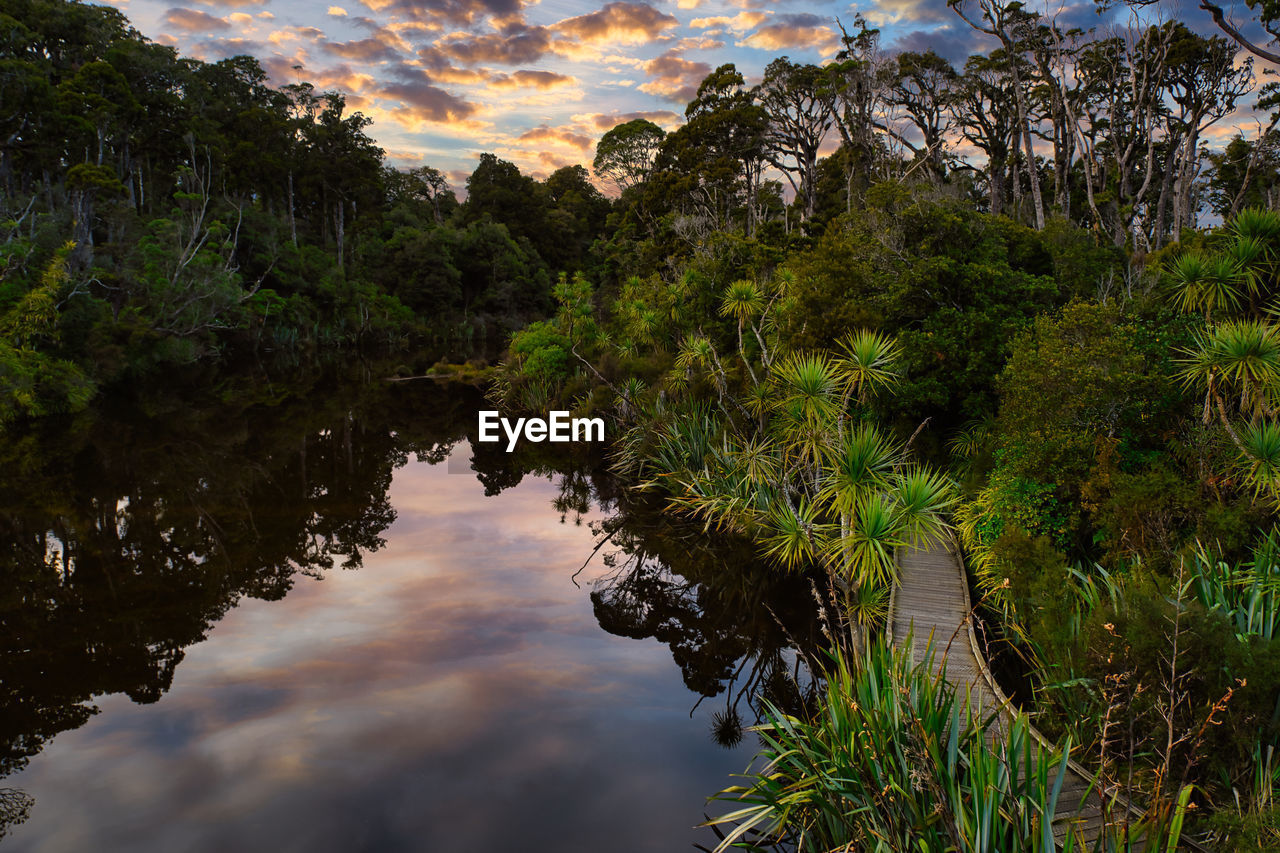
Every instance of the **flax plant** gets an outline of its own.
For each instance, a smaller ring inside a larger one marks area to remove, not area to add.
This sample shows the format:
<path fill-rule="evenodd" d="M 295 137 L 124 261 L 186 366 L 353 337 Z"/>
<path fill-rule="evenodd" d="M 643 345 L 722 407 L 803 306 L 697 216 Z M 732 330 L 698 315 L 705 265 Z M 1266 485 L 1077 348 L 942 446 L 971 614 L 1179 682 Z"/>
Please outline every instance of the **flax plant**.
<path fill-rule="evenodd" d="M 803 718 L 785 714 L 767 702 L 764 720 L 753 728 L 762 748 L 742 784 L 729 787 L 711 799 L 726 804 L 729 811 L 709 821 L 722 835 L 716 853 L 730 849 L 820 851 L 986 851 L 1050 853 L 1056 849 L 1054 820 L 1067 817 L 1059 802 L 1069 775 L 1064 749 L 1051 752 L 1035 740 L 1025 716 L 1017 715 L 1007 727 L 974 712 L 973 705 L 935 670 L 932 650 L 923 661 L 913 663 L 903 653 L 878 642 L 864 649 L 856 667 L 838 653 L 825 675 L 826 693 L 815 712 Z M 1074 826 L 1064 826 L 1063 850 L 1090 848 Z"/>
<path fill-rule="evenodd" d="M 1274 531 L 1258 545 L 1249 561 L 1240 563 L 1227 563 L 1202 545 L 1198 546 L 1190 565 L 1187 583 L 1192 594 L 1206 609 L 1221 611 L 1234 626 L 1237 635 L 1242 641 L 1253 635 L 1268 641 L 1280 638 L 1280 539 Z"/>

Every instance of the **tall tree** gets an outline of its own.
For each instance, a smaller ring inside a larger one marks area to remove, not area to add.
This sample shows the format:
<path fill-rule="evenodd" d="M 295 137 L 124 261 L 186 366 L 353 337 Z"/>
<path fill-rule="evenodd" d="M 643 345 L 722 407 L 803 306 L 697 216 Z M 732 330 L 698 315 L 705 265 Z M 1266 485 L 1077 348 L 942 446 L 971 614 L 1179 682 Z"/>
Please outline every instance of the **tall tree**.
<path fill-rule="evenodd" d="M 1044 229 L 1045 216 L 1028 102 L 1027 82 L 1021 65 L 1022 47 L 1016 30 L 1026 18 L 1020 3 L 1003 4 L 1001 0 L 948 0 L 948 4 L 965 22 L 978 31 L 997 38 L 1012 61 L 1013 90 L 1018 119 L 1018 128 L 1025 154 L 1025 162 L 1033 199 L 1036 229 Z"/>
<path fill-rule="evenodd" d="M 1142 221 L 1150 189 L 1159 171 L 1156 158 L 1160 142 L 1159 125 L 1167 108 L 1162 87 L 1167 59 L 1169 30 L 1155 27 L 1141 29 L 1130 27 L 1117 34 L 1082 46 L 1075 64 L 1082 88 L 1078 107 L 1074 107 L 1077 137 L 1081 145 L 1087 199 L 1096 228 L 1109 231 L 1116 246 L 1150 239 Z"/>
<path fill-rule="evenodd" d="M 949 62 L 930 49 L 924 53 L 904 52 L 899 54 L 887 97 L 888 103 L 901 108 L 920 135 L 922 144 L 914 152 L 934 180 L 939 181 L 944 177 L 944 158 L 945 136 L 950 127 L 950 116 L 948 106 L 953 96 L 957 74 Z"/>
<path fill-rule="evenodd" d="M 388 170 L 386 181 L 388 193 L 392 202 L 402 202 L 429 208 L 431 212 L 431 220 L 437 224 L 444 223 L 444 216 L 457 206 L 457 200 L 445 176 L 438 170 L 429 166 L 421 166 L 406 171 Z"/>
<path fill-rule="evenodd" d="M 581 270 L 588 256 L 591 245 L 595 238 L 602 233 L 611 204 L 591 182 L 589 172 L 581 164 L 559 168 L 544 181 L 543 187 L 549 206 L 547 217 L 548 230 L 557 235 L 556 243 L 549 243 L 548 248 L 555 251 L 543 259 L 558 270 Z"/>
<path fill-rule="evenodd" d="M 892 61 L 883 58 L 880 51 L 880 30 L 867 27 L 865 19 L 859 14 L 854 21 L 855 31 L 851 34 L 841 24 L 842 48 L 833 62 L 826 67 L 831 77 L 833 100 L 833 121 L 846 150 L 845 175 L 846 212 L 852 209 L 855 180 L 864 187 L 871 185 L 874 163 L 882 158 L 877 133 L 883 130 L 882 119 L 884 104 L 885 82 Z"/>
<path fill-rule="evenodd" d="M 1231 112 L 1242 95 L 1251 88 L 1253 78 L 1251 57 L 1238 66 L 1234 63 L 1238 48 L 1219 37 L 1208 39 L 1196 35 L 1179 22 L 1164 25 L 1170 30 L 1165 85 L 1176 110 L 1170 110 L 1167 117 L 1165 146 L 1172 154 L 1166 165 L 1154 235 L 1157 245 L 1163 241 L 1166 209 L 1172 188 L 1173 233 L 1178 235 L 1183 227 L 1195 227 L 1195 212 L 1192 208 L 1192 188 L 1200 172 L 1199 138 L 1204 130 Z"/>
<path fill-rule="evenodd" d="M 811 218 L 815 209 L 818 150 L 834 122 L 834 89 L 829 75 L 816 65 L 792 63 L 786 56 L 774 60 L 766 67 L 763 79 L 758 89 L 758 99 L 770 119 L 766 140 L 766 149 L 770 162 L 782 171 L 790 183 L 802 208 L 804 221 Z"/>
<path fill-rule="evenodd" d="M 516 240 L 525 239 L 536 248 L 557 239 L 546 230 L 546 197 L 534 179 L 521 173 L 517 166 L 490 153 L 482 153 L 476 168 L 467 180 L 467 199 L 463 207 L 463 220 L 467 223 L 477 222 L 486 217 L 497 223 L 502 223 Z"/>
<path fill-rule="evenodd" d="M 741 210 L 746 233 L 753 234 L 758 216 L 758 191 L 765 155 L 765 137 L 769 119 L 733 64 L 724 64 L 705 78 L 686 110 L 686 123 L 664 140 L 660 161 L 664 167 L 677 173 L 680 184 L 675 188 L 682 198 L 721 228 L 731 227 L 733 218 Z"/>
<path fill-rule="evenodd" d="M 605 133 L 597 144 L 593 167 L 597 176 L 612 184 L 619 193 L 647 179 L 652 169 L 660 146 L 666 134 L 661 127 L 646 119 L 638 118 L 616 126 Z"/>
<path fill-rule="evenodd" d="M 1003 51 L 995 51 L 990 56 L 974 55 L 966 62 L 964 74 L 958 79 L 950 106 L 963 138 L 984 152 L 986 159 L 989 210 L 993 215 L 1002 214 L 1005 194 L 1005 175 L 1015 142 L 1014 136 L 1017 125 L 1016 109 L 1013 103 L 1012 80 Z"/>

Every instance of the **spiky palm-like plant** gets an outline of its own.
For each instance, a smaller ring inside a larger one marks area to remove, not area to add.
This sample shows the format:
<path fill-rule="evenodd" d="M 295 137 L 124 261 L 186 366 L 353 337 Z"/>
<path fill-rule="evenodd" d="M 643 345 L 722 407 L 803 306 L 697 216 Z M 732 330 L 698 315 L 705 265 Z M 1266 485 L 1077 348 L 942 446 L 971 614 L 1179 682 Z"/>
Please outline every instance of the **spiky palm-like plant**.
<path fill-rule="evenodd" d="M 705 406 L 672 419 L 646 437 L 627 438 L 628 457 L 645 456 L 645 486 L 667 492 L 671 507 L 715 528 L 736 531 L 754 539 L 762 555 L 787 569 L 820 568 L 839 578 L 852 601 L 877 602 L 893 578 L 895 549 L 942 532 L 955 494 L 949 479 L 912 463 L 903 445 L 869 422 L 864 402 L 871 391 L 890 386 L 896 376 L 897 343 L 875 333 L 855 333 L 846 338 L 843 356 L 824 352 L 793 352 L 764 367 L 767 376 L 736 398 L 719 385 L 718 415 Z M 695 335 L 685 339 L 676 358 L 676 379 L 698 368 L 719 369 L 713 346 L 705 336 Z M 858 613 L 875 615 L 877 607 L 865 606 Z"/>
<path fill-rule="evenodd" d="M 1166 266 L 1165 272 L 1173 291 L 1174 299 L 1184 312 L 1203 312 L 1206 320 L 1216 311 L 1239 308 L 1241 301 L 1242 291 L 1246 285 L 1245 271 L 1234 258 L 1228 255 L 1218 254 L 1207 255 L 1199 252 L 1192 251 L 1183 253 Z"/>
<path fill-rule="evenodd" d="M 1203 389 L 1205 393 L 1204 415 L 1207 423 L 1212 401 L 1218 404 L 1220 416 L 1224 421 L 1228 418 L 1223 393 L 1238 399 L 1238 410 L 1252 420 L 1273 413 L 1272 403 L 1280 389 L 1280 331 L 1270 324 L 1260 320 L 1239 320 L 1220 323 L 1196 337 L 1195 346 L 1187 350 L 1180 376 L 1185 386 Z"/>
<path fill-rule="evenodd" d="M 901 462 L 901 448 L 873 424 L 862 424 L 849 431 L 838 443 L 827 450 L 827 472 L 819 497 L 841 513 L 853 513 L 861 496 L 872 491 L 885 491 L 890 488 L 894 472 Z"/>
<path fill-rule="evenodd" d="M 706 368 L 713 363 L 713 346 L 710 340 L 704 335 L 694 335 L 684 340 L 677 353 L 674 364 L 677 369 L 684 370 L 690 370 L 698 368 Z"/>
<path fill-rule="evenodd" d="M 656 468 L 670 473 L 660 481 L 672 491 L 672 505 L 710 525 L 753 535 L 765 556 L 790 569 L 819 565 L 845 580 L 850 591 L 860 594 L 863 587 L 882 588 L 893 580 L 895 549 L 940 532 L 955 493 L 948 478 L 910 463 L 902 446 L 871 424 L 860 424 L 838 440 L 832 427 L 833 413 L 809 400 L 787 400 L 774 407 L 770 434 L 744 440 L 724 434 L 710 441 L 690 442 L 689 424 L 673 424 L 654 452 Z M 819 400 L 837 391 L 823 389 Z"/>
<path fill-rule="evenodd" d="M 1242 272 L 1242 282 L 1247 292 L 1252 296 L 1269 289 L 1275 257 L 1273 248 L 1264 239 L 1253 236 L 1237 235 L 1228 241 L 1222 248 L 1222 253 Z"/>
<path fill-rule="evenodd" d="M 719 309 L 721 316 L 730 317 L 736 320 L 738 348 L 739 354 L 751 377 L 753 386 L 759 382 L 744 349 L 743 334 L 744 324 L 763 313 L 765 306 L 764 297 L 756 283 L 748 280 L 736 280 L 729 285 L 722 297 Z"/>
<path fill-rule="evenodd" d="M 721 316 L 735 318 L 739 324 L 739 335 L 741 338 L 741 326 L 743 322 L 757 316 L 763 312 L 765 305 L 764 297 L 756 283 L 749 280 L 735 280 L 726 289 L 721 298 L 719 309 Z"/>
<path fill-rule="evenodd" d="M 865 403 L 871 392 L 889 387 L 898 378 L 897 363 L 900 356 L 900 348 L 897 342 L 882 333 L 868 330 L 861 330 L 846 335 L 836 343 L 843 355 L 838 363 L 850 383 L 860 402 Z"/>
<path fill-rule="evenodd" d="M 1264 421 L 1254 424 L 1246 424 L 1239 432 L 1241 454 L 1240 465 L 1246 482 L 1257 496 L 1265 495 L 1274 503 L 1280 503 L 1280 425 L 1269 421 Z"/>
<path fill-rule="evenodd" d="M 1258 239 L 1269 245 L 1275 246 L 1280 245 L 1280 213 L 1262 208 L 1250 207 L 1239 211 L 1226 226 L 1231 235 Z"/>
<path fill-rule="evenodd" d="M 837 413 L 841 398 L 841 373 L 838 365 L 824 353 L 795 353 L 780 364 L 773 377 L 777 391 L 778 410 L 791 413 L 797 422 L 820 424 L 831 421 Z"/>

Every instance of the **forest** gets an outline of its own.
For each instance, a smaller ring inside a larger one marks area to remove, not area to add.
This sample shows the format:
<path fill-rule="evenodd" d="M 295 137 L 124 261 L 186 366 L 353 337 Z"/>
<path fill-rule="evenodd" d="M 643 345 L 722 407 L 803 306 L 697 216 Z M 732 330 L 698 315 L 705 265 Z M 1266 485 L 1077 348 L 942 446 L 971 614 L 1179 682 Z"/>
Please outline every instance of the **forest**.
<path fill-rule="evenodd" d="M 487 391 L 507 411 L 543 414 L 554 406 L 608 419 L 613 475 L 707 537 L 749 542 L 759 564 L 830 593 L 831 650 L 814 651 L 826 688 L 787 707 L 763 702 L 754 730 L 774 768 L 723 792 L 722 847 L 891 850 L 920 849 L 1051 850 L 1057 757 L 1064 753 L 1138 811 L 1073 849 L 1280 850 L 1280 530 L 1280 152 L 1279 56 L 1235 27 L 1207 0 L 1185 21 L 1148 22 L 1138 2 L 1111 27 L 1069 28 L 1016 2 L 950 0 L 951 12 L 995 46 L 957 66 L 933 52 L 890 52 L 861 15 L 842 28 L 842 50 L 821 66 L 776 57 L 755 86 L 731 63 L 706 76 L 673 132 L 643 118 L 618 123 L 597 140 L 594 161 L 536 177 L 487 152 L 457 193 L 436 168 L 394 169 L 343 95 L 300 83 L 276 87 L 251 56 L 202 63 L 142 37 L 116 9 L 63 0 L 11 0 L 0 14 L 0 423 L 31 424 L 141 386 L 272 357 L 306 361 L 368 353 L 494 356 Z M 948 688 L 880 642 L 902 549 L 954 532 L 969 570 L 975 617 L 998 675 L 1053 748 L 1017 728 L 994 739 Z M 1276 37 L 1280 10 L 1256 3 L 1250 25 Z M 1032 772 L 1005 772 L 1021 750 Z"/>

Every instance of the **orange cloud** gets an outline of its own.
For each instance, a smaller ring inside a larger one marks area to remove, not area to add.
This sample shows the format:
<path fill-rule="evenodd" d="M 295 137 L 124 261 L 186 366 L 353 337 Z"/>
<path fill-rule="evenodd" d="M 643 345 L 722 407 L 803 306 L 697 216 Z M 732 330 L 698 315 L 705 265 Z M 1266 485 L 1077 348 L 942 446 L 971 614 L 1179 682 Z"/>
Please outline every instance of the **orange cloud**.
<path fill-rule="evenodd" d="M 247 6 L 254 6 L 263 5 L 270 0 L 195 0 L 200 5 L 239 8 Z"/>
<path fill-rule="evenodd" d="M 524 4 L 519 0 L 433 0 L 429 4 L 418 0 L 361 0 L 364 6 L 376 13 L 384 13 L 410 20 L 446 20 L 455 24 L 468 25 L 487 17 L 496 20 L 518 19 Z"/>
<path fill-rule="evenodd" d="M 447 122 L 462 121 L 474 115 L 479 109 L 478 105 L 465 101 L 433 85 L 423 76 L 416 81 L 384 85 L 374 94 L 379 98 L 399 101 L 402 110 L 419 121 L 434 122 Z"/>
<path fill-rule="evenodd" d="M 539 162 L 550 170 L 554 171 L 569 165 L 575 165 L 576 161 L 548 152 L 538 152 L 538 158 Z M 539 176 L 540 179 L 545 180 L 545 176 Z"/>
<path fill-rule="evenodd" d="M 433 82 L 457 85 L 473 85 L 489 83 L 492 79 L 492 75 L 488 71 L 456 68 L 452 66 L 442 66 L 428 71 L 427 75 Z"/>
<path fill-rule="evenodd" d="M 398 28 L 383 25 L 367 17 L 356 17 L 350 19 L 352 23 L 370 32 L 372 37 L 376 38 L 394 49 L 404 53 L 411 53 L 414 47 L 400 35 Z M 428 25 L 424 24 L 421 26 L 425 29 Z"/>
<path fill-rule="evenodd" d="M 639 89 L 649 94 L 657 95 L 679 102 L 687 102 L 693 98 L 699 85 L 712 69 L 708 63 L 691 61 L 680 56 L 674 51 L 669 51 L 645 63 L 643 71 L 651 77 L 650 81 L 641 85 Z"/>
<path fill-rule="evenodd" d="M 771 14 L 766 12 L 745 11 L 733 16 L 720 16 L 695 18 L 690 21 L 690 27 L 697 29 L 721 28 L 738 33 L 743 33 L 767 20 Z"/>
<path fill-rule="evenodd" d="M 188 33 L 199 33 L 213 31 L 224 31 L 231 28 L 231 23 L 225 19 L 201 11 L 182 8 L 171 8 L 165 14 L 164 19 L 167 25 L 177 30 Z"/>
<path fill-rule="evenodd" d="M 681 121 L 680 116 L 672 111 L 661 110 L 657 111 L 640 111 L 617 114 L 619 113 L 603 114 L 604 113 L 574 115 L 570 118 L 574 123 L 593 127 L 603 132 L 609 130 L 618 125 L 638 119 L 645 119 L 669 130 L 679 125 Z"/>
<path fill-rule="evenodd" d="M 807 13 L 780 16 L 736 44 L 771 51 L 793 48 L 813 48 L 824 54 L 833 52 L 841 46 L 839 37 L 828 24 L 829 19 Z"/>
<path fill-rule="evenodd" d="M 531 88 L 546 90 L 576 83 L 577 79 L 571 76 L 560 74 L 554 72 L 533 70 L 519 70 L 510 75 L 498 75 L 490 80 L 490 86 L 500 89 Z"/>
<path fill-rule="evenodd" d="M 677 19 L 646 4 L 626 2 L 610 2 L 597 11 L 563 20 L 552 27 L 558 35 L 564 36 L 586 43 L 643 44 L 651 41 L 678 24 Z"/>
<path fill-rule="evenodd" d="M 421 162 L 425 160 L 425 155 L 419 151 L 414 151 L 389 149 L 384 152 L 388 158 L 395 161 L 404 162 Z"/>
<path fill-rule="evenodd" d="M 718 39 L 693 37 L 686 37 L 679 40 L 674 47 L 673 50 L 683 51 L 688 50 L 705 50 L 716 49 L 724 46 L 724 42 Z"/>
<path fill-rule="evenodd" d="M 367 62 L 392 60 L 398 57 L 398 51 L 377 36 L 345 42 L 325 42 L 322 47 L 328 52 L 346 59 L 350 59 Z"/>
<path fill-rule="evenodd" d="M 867 9 L 865 13 L 867 20 L 878 26 L 906 21 L 911 22 L 927 22 L 940 23 L 951 19 L 950 9 L 932 0 L 877 0 L 873 7 Z"/>
<path fill-rule="evenodd" d="M 354 70 L 345 63 L 331 68 L 320 70 L 306 70 L 305 77 L 320 90 L 335 90 L 351 93 L 362 93 L 370 90 L 378 83 L 374 77 L 361 71 Z M 348 105 L 356 106 L 348 97 Z"/>
<path fill-rule="evenodd" d="M 288 27 L 271 32 L 268 36 L 268 41 L 273 44 L 280 45 L 288 41 L 304 39 L 314 41 L 325 40 L 325 34 L 320 29 L 313 27 Z"/>
<path fill-rule="evenodd" d="M 576 148 L 583 151 L 590 149 L 594 144 L 594 140 L 588 136 L 561 129 L 548 127 L 544 124 L 529 130 L 517 137 L 518 141 L 556 144 Z"/>
<path fill-rule="evenodd" d="M 531 27 L 509 35 L 495 33 L 475 36 L 459 33 L 453 34 L 437 42 L 434 48 L 426 48 L 419 54 L 426 60 L 437 51 L 457 61 L 469 64 L 488 62 L 513 65 L 533 63 L 551 50 L 551 32 L 543 27 Z"/>
<path fill-rule="evenodd" d="M 409 33 L 419 33 L 438 32 L 444 27 L 437 22 L 409 21 L 387 23 L 386 28 L 398 34 L 402 32 Z"/>

